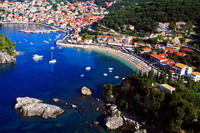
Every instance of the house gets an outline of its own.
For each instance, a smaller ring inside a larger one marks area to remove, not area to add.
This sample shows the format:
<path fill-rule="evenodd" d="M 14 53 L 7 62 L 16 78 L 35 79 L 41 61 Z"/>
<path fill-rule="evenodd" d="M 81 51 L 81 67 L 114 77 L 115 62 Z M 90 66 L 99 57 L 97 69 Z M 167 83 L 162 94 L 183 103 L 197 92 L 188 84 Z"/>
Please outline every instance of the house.
<path fill-rule="evenodd" d="M 151 44 L 143 43 L 138 42 L 134 42 L 134 47 L 145 47 L 143 46 L 151 47 Z"/>
<path fill-rule="evenodd" d="M 99 42 L 106 42 L 109 36 L 105 36 L 99 35 L 98 34 L 97 39 Z"/>
<path fill-rule="evenodd" d="M 186 26 L 186 22 L 180 21 L 181 22 L 176 22 L 176 25 L 178 29 L 183 28 Z"/>
<path fill-rule="evenodd" d="M 200 72 L 192 72 L 189 77 L 190 77 L 191 80 L 196 81 L 194 82 L 200 81 Z"/>
<path fill-rule="evenodd" d="M 152 51 L 151 50 L 151 48 L 142 48 L 142 51 L 140 52 L 144 53 Z"/>
<path fill-rule="evenodd" d="M 170 93 L 173 93 L 171 92 L 177 90 L 173 87 L 167 84 L 160 84 L 159 86 L 161 90 L 164 90 Z"/>
<path fill-rule="evenodd" d="M 187 48 L 182 48 L 181 51 L 183 51 L 187 53 L 195 52 L 191 49 Z"/>
<path fill-rule="evenodd" d="M 125 31 L 128 27 L 130 30 L 134 30 L 135 28 L 135 26 L 131 25 L 123 25 Z"/>
<path fill-rule="evenodd" d="M 180 57 L 186 56 L 186 54 L 172 49 L 173 48 L 166 48 L 165 51 L 166 53 L 171 54 L 176 53 L 177 56 L 182 56 Z"/>
<path fill-rule="evenodd" d="M 163 61 L 162 64 L 165 65 L 169 66 L 169 68 L 173 68 L 171 67 L 176 64 L 173 60 L 165 60 L 167 61 Z"/>
<path fill-rule="evenodd" d="M 167 47 L 165 45 L 161 44 L 157 44 L 153 47 L 155 47 L 155 49 L 159 49 L 163 50 Z"/>
<path fill-rule="evenodd" d="M 150 54 L 150 58 L 154 60 L 156 62 L 160 63 L 168 60 L 165 56 L 165 54 L 161 54 L 157 55 L 154 54 Z"/>
<path fill-rule="evenodd" d="M 157 29 L 159 31 L 167 31 L 169 28 L 169 23 L 159 23 Z"/>
<path fill-rule="evenodd" d="M 84 43 L 88 44 L 92 44 L 93 40 L 92 42 L 92 39 L 84 39 Z"/>
<path fill-rule="evenodd" d="M 176 65 L 175 63 L 174 69 L 175 67 L 175 72 L 177 75 L 184 76 L 190 75 L 192 72 L 192 68 L 186 65 L 181 63 L 177 63 Z"/>

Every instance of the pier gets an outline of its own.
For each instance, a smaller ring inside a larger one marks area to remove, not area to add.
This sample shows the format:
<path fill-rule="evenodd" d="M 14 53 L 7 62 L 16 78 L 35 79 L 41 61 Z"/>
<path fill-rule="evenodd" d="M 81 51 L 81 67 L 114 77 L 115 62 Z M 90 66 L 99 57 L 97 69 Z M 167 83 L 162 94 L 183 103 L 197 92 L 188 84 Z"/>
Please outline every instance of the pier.
<path fill-rule="evenodd" d="M 60 30 L 52 29 L 23 29 L 21 30 L 20 31 L 20 32 L 29 33 L 48 33 L 53 32 L 57 32 Z"/>

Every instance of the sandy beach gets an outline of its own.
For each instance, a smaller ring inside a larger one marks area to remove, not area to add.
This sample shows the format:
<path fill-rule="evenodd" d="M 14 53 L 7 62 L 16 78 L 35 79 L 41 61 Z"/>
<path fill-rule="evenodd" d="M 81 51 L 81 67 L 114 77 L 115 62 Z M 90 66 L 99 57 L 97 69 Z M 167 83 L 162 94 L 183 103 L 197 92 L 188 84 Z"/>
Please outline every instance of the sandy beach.
<path fill-rule="evenodd" d="M 151 69 L 151 67 L 146 63 L 136 57 L 136 56 L 122 52 L 122 51 L 111 48 L 106 47 L 102 46 L 92 45 L 83 45 L 71 44 L 67 44 L 56 42 L 56 43 L 58 46 L 74 48 L 80 48 L 88 50 L 100 52 L 112 55 L 118 57 L 123 60 L 140 70 L 142 72 L 149 72 Z"/>

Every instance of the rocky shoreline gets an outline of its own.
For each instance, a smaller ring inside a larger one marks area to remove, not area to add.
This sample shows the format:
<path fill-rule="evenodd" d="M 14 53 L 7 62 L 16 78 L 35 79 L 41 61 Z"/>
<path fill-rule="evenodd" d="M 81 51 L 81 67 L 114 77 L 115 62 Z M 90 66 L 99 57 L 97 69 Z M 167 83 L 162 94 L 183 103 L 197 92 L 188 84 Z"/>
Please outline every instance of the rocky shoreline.
<path fill-rule="evenodd" d="M 103 101 L 102 102 L 103 106 L 101 107 L 95 107 L 95 106 L 93 102 L 96 101 L 97 103 L 101 100 L 97 98 L 91 103 L 90 103 L 92 107 L 94 112 L 97 112 L 101 110 L 102 114 L 102 121 L 104 118 L 104 122 L 102 122 L 98 120 L 91 122 L 85 121 L 84 123 L 93 127 L 98 128 L 107 128 L 108 130 L 125 131 L 129 131 L 137 133 L 147 133 L 146 129 L 143 129 L 143 125 L 142 125 L 133 119 L 123 112 L 121 112 L 115 104 Z M 54 98 L 50 99 L 55 103 L 57 103 L 61 104 L 62 108 L 58 106 L 49 104 L 43 103 L 43 101 L 39 99 L 27 97 L 20 97 L 16 98 L 17 103 L 16 103 L 14 108 L 20 112 L 23 116 L 28 117 L 38 116 L 46 119 L 51 118 L 55 118 L 59 115 L 63 114 L 66 110 L 67 105 L 73 109 L 77 109 L 77 111 L 85 110 L 84 109 L 85 107 L 76 103 L 74 104 L 67 103 L 58 98 Z M 89 95 L 83 95 L 87 97 Z M 91 98 L 93 97 L 89 97 L 87 98 Z M 82 88 L 81 91 L 82 93 Z"/>
<path fill-rule="evenodd" d="M 17 52 L 13 55 L 10 55 L 6 52 L 1 52 L 0 50 L 0 64 L 9 64 L 17 62 L 16 61 L 16 57 L 21 53 Z"/>

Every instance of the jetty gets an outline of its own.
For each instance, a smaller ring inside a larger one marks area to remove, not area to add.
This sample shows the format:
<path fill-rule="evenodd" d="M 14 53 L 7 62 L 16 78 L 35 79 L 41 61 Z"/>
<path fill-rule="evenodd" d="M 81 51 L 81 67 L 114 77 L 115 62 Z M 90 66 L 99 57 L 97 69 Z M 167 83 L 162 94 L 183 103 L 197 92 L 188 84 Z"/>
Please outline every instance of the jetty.
<path fill-rule="evenodd" d="M 23 29 L 18 31 L 21 31 L 19 32 L 30 33 L 48 33 L 53 32 L 57 32 L 60 30 L 52 29 Z"/>

